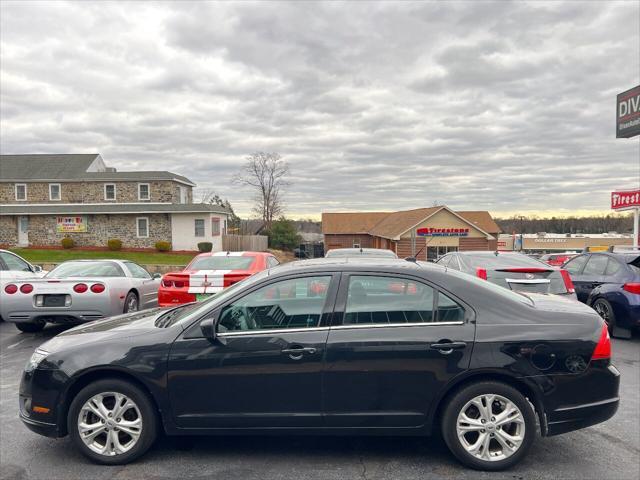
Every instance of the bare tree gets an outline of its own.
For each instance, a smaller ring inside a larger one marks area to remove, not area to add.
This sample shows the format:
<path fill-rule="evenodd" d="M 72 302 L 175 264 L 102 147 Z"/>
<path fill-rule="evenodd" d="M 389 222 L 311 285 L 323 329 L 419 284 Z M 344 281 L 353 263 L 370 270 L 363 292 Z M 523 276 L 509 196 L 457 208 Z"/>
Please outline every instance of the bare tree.
<path fill-rule="evenodd" d="M 241 171 L 234 179 L 235 183 L 253 188 L 255 192 L 255 202 L 254 211 L 265 223 L 266 229 L 271 226 L 272 221 L 283 214 L 284 208 L 282 197 L 282 189 L 289 184 L 286 180 L 289 170 L 288 166 L 278 153 L 256 152 L 246 157 L 246 162 Z"/>

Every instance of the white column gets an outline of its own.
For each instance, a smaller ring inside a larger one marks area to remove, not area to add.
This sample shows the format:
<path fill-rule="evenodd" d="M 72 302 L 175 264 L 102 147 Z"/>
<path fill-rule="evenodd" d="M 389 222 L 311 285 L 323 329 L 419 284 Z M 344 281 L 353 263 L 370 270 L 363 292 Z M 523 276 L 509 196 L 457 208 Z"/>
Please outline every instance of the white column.
<path fill-rule="evenodd" d="M 635 208 L 634 211 L 634 231 L 633 244 L 634 248 L 638 248 L 639 246 L 639 241 L 638 239 L 640 231 L 640 208 Z"/>

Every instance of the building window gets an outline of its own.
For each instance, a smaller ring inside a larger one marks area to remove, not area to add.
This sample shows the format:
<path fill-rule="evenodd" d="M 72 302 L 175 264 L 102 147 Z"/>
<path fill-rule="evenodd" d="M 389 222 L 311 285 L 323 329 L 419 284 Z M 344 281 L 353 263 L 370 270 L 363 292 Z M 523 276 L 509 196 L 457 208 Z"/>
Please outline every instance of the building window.
<path fill-rule="evenodd" d="M 60 201 L 61 199 L 61 184 L 49 184 L 49 193 L 50 201 Z"/>
<path fill-rule="evenodd" d="M 147 183 L 142 183 L 138 184 L 138 200 L 150 200 L 150 185 Z"/>
<path fill-rule="evenodd" d="M 353 248 L 361 248 L 361 245 L 359 241 L 358 240 L 354 240 L 352 246 L 353 244 Z"/>
<path fill-rule="evenodd" d="M 137 237 L 140 238 L 145 238 L 149 237 L 149 222 L 147 217 L 139 217 L 136 219 L 137 229 Z"/>
<path fill-rule="evenodd" d="M 214 218 L 211 218 L 212 230 L 212 236 L 219 236 L 220 234 L 220 218 L 216 217 L 212 217 Z"/>
<path fill-rule="evenodd" d="M 179 189 L 179 199 L 181 204 L 185 204 L 188 203 L 187 200 L 187 191 L 186 187 L 182 186 L 180 186 Z"/>
<path fill-rule="evenodd" d="M 15 187 L 15 197 L 16 201 L 26 201 L 27 199 L 27 185 L 25 184 L 16 184 Z"/>
<path fill-rule="evenodd" d="M 107 201 L 112 201 L 116 200 L 116 185 L 114 184 L 105 184 L 104 187 L 104 199 Z"/>
<path fill-rule="evenodd" d="M 195 219 L 195 233 L 194 233 L 196 237 L 204 237 L 205 235 L 205 220 L 203 219 Z"/>

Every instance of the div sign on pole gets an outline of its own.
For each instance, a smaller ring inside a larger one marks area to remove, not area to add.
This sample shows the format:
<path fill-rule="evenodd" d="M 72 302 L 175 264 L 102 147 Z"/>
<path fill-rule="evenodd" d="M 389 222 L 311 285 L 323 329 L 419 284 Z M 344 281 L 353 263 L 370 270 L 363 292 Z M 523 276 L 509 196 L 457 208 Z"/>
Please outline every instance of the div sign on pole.
<path fill-rule="evenodd" d="M 616 106 L 616 138 L 629 138 L 640 134 L 640 85 L 617 95 Z"/>
<path fill-rule="evenodd" d="M 619 191 L 612 192 L 611 197 L 611 208 L 616 211 L 633 210 L 634 212 L 634 233 L 633 246 L 637 249 L 639 245 L 640 225 L 640 189 L 635 190 Z"/>

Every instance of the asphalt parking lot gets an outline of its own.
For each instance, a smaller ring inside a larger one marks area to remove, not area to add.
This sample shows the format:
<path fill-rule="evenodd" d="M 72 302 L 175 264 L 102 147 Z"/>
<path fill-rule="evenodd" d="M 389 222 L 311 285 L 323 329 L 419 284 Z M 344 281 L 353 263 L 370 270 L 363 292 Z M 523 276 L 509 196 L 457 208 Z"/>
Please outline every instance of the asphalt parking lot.
<path fill-rule="evenodd" d="M 214 437 L 160 438 L 153 449 L 139 461 L 128 466 L 108 467 L 93 465 L 74 450 L 68 438 L 53 440 L 33 434 L 19 421 L 17 396 L 22 368 L 36 347 L 61 331 L 63 327 L 49 326 L 39 334 L 20 334 L 13 325 L 2 322 L 0 328 L 0 479 L 175 479 L 179 478 L 260 479 L 404 479 L 448 478 L 557 479 L 640 479 L 640 336 L 636 335 L 632 340 L 613 340 L 614 363 L 622 373 L 621 406 L 616 416 L 604 424 L 560 436 L 537 440 L 526 459 L 513 470 L 493 474 L 476 472 L 462 468 L 437 440 L 400 437 Z"/>

